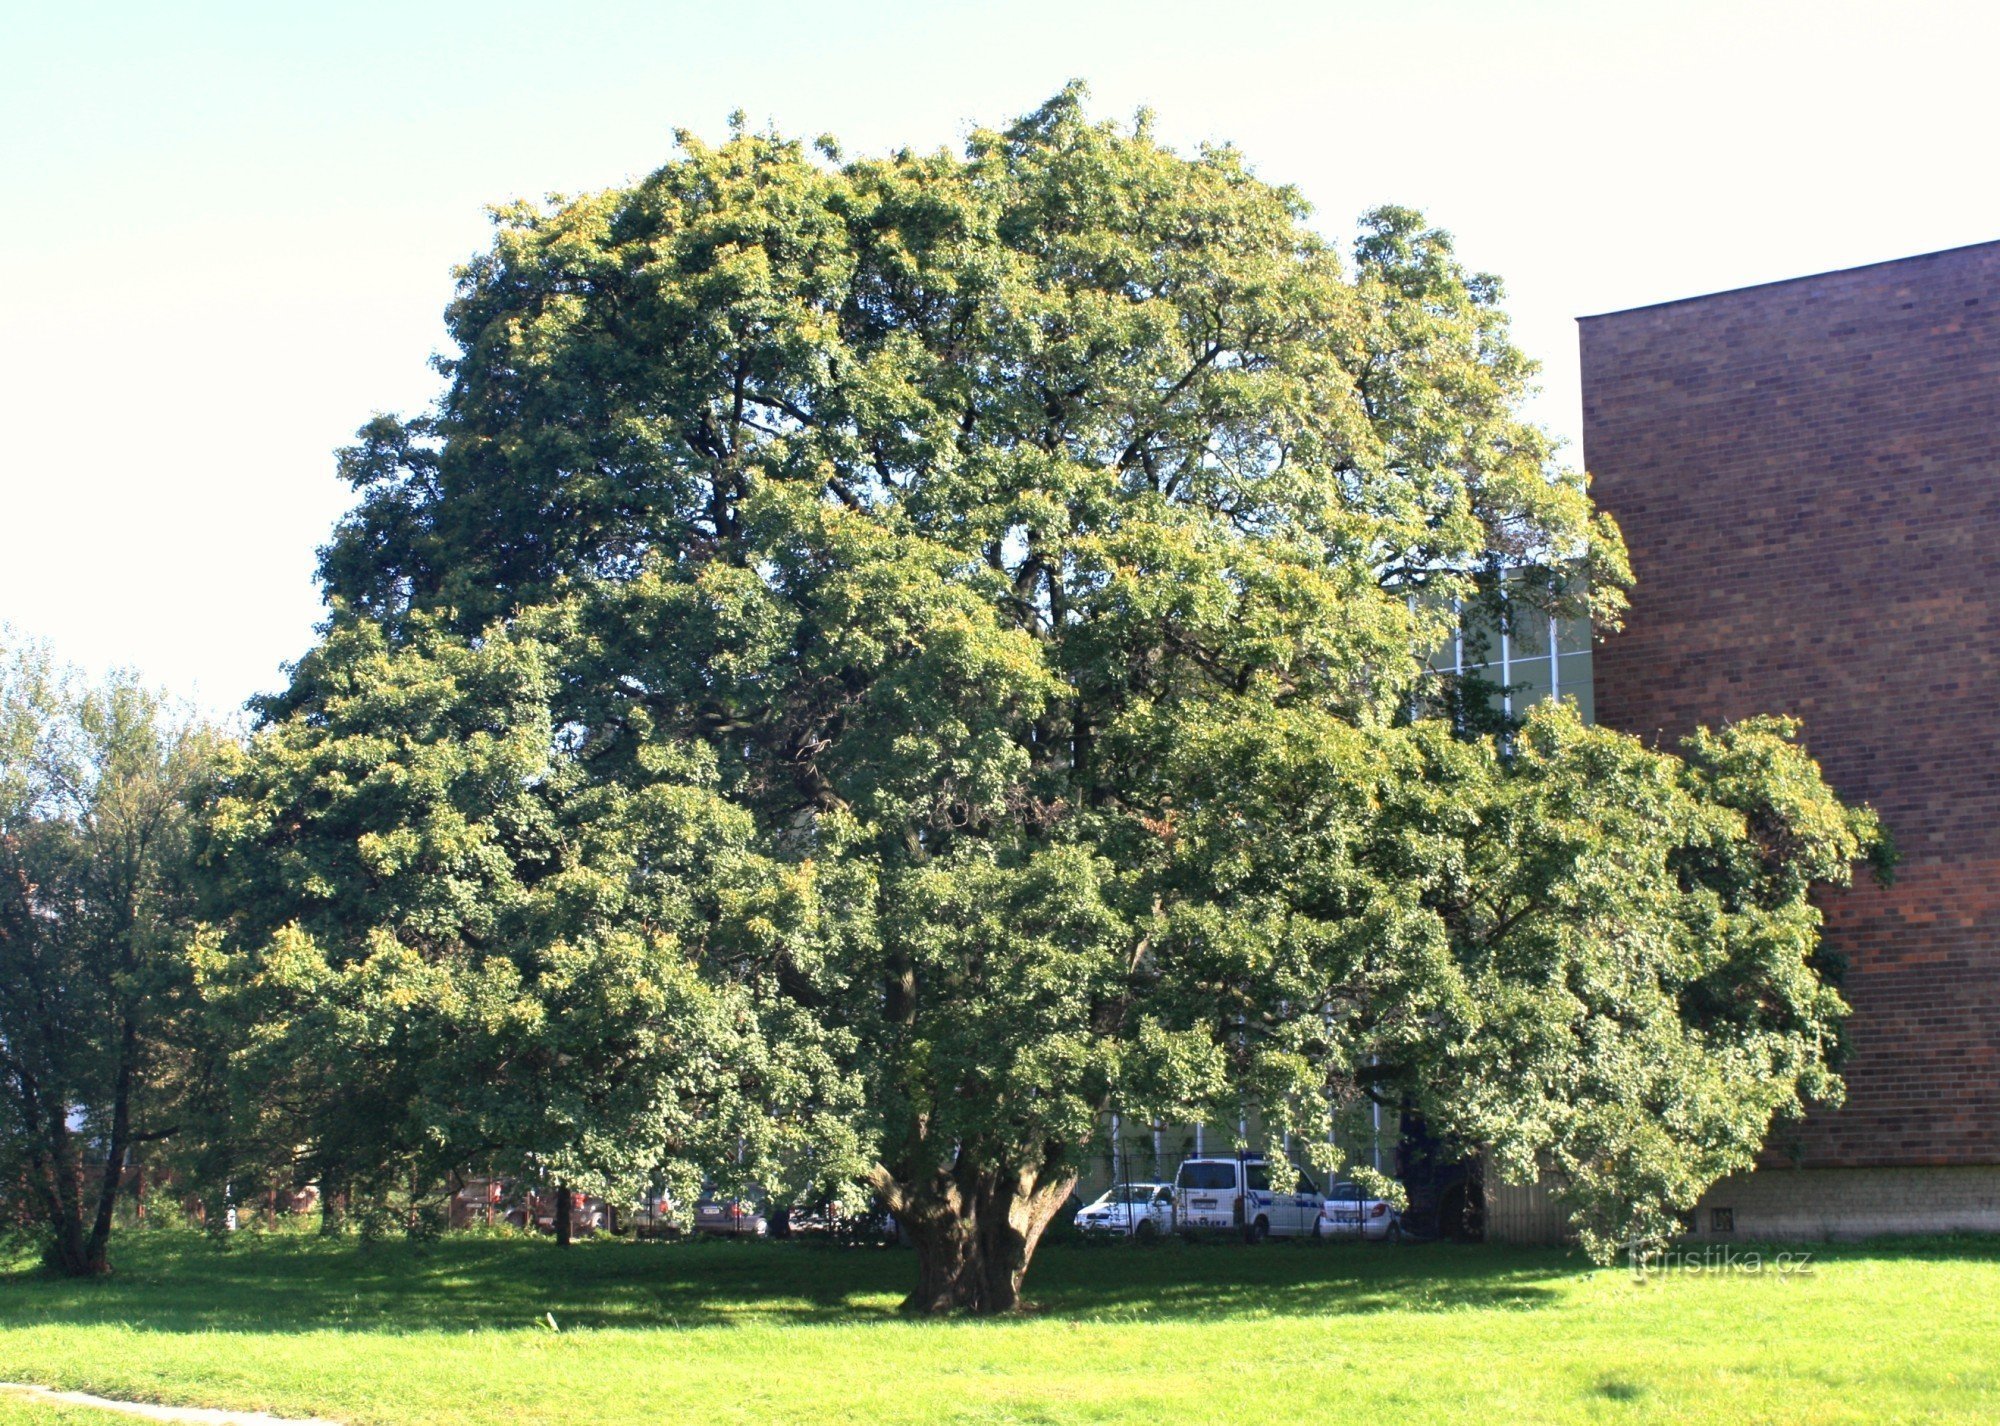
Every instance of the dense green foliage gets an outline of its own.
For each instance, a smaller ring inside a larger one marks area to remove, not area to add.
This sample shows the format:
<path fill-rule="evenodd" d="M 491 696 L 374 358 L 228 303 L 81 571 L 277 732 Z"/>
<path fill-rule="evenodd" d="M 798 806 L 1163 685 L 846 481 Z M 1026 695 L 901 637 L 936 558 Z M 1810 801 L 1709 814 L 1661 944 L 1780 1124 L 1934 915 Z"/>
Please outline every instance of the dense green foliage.
<path fill-rule="evenodd" d="M 38 647 L 0 645 L 0 1180 L 9 1185 L 8 1209 L 24 1221 L 52 1267 L 75 1276 L 105 1272 L 115 1196 L 131 1151 L 175 1132 L 190 1095 L 193 1003 L 188 946 L 194 923 L 188 859 L 189 831 L 204 769 L 218 739 L 129 678 L 118 676 L 92 687 Z"/>
<path fill-rule="evenodd" d="M 453 1238 L 427 1248 L 246 1236 L 225 1253 L 179 1235 L 144 1233 L 123 1249 L 118 1277 L 86 1286 L 15 1276 L 0 1279 L 0 1356 L 9 1376 L 123 1397 L 314 1415 L 363 1426 L 505 1421 L 623 1426 L 698 1415 L 711 1422 L 1134 1422 L 1234 1418 L 1319 1422 L 1816 1422 L 1985 1422 L 2000 1412 L 2000 1243 L 1986 1239 L 1814 1247 L 1810 1272 L 1744 1271 L 1595 1272 L 1563 1253 L 1492 1248 L 1313 1246 L 1044 1248 L 1034 1271 L 1035 1312 L 999 1322 L 909 1321 L 895 1310 L 910 1270 L 908 1253 L 729 1243 L 647 1246 L 592 1241 L 565 1255 L 542 1242 Z"/>
<path fill-rule="evenodd" d="M 294 713 L 230 756 L 204 839 L 213 911 L 265 951 L 253 964 L 224 954 L 211 933 L 201 958 L 208 1001 L 232 1044 L 233 1113 L 213 1128 L 239 1177 L 258 1164 L 285 1184 L 318 1181 L 324 1191 L 380 1195 L 394 1185 L 434 1186 L 465 1166 L 498 1167 L 628 1202 L 661 1183 L 689 1202 L 709 1166 L 728 1162 L 782 1190 L 796 1173 L 839 1179 L 856 1171 L 846 1102 L 814 1025 L 764 986 L 786 878 L 749 850 L 750 819 L 716 795 L 714 762 L 698 747 L 668 744 L 638 750 L 643 785 L 586 782 L 552 726 L 549 647 L 530 634 L 497 633 L 474 649 L 426 628 L 393 646 L 367 625 L 339 629 L 302 663 L 290 691 Z M 767 1112 L 790 1105 L 802 1123 Z"/>
<path fill-rule="evenodd" d="M 1676 759 L 1544 704 L 1509 743 L 1460 739 L 1434 720 L 1386 731 L 1291 716 L 1217 730 L 1177 749 L 1176 786 L 1196 793 L 1195 810 L 1178 821 L 1163 928 L 1159 964 L 1186 978 L 1169 1000 L 1235 1015 L 1236 1082 L 1274 1119 L 1316 1097 L 1343 1077 L 1392 1103 L 1414 1107 L 1451 1142 L 1486 1146 L 1509 1178 L 1550 1171 L 1586 1244 L 1603 1259 L 1630 1241 L 1657 1242 L 1711 1182 L 1751 1165 L 1773 1120 L 1840 1094 L 1829 1066 L 1844 1005 L 1816 968 L 1819 914 L 1806 897 L 1812 886 L 1845 883 L 1853 860 L 1881 849 L 1873 819 L 1835 801 L 1784 720 L 1755 720 L 1690 739 Z M 1316 1014 L 1274 1015 L 1272 1007 L 1304 1004 Z"/>
<path fill-rule="evenodd" d="M 1752 724 L 1698 741 L 1680 762 L 1551 709 L 1516 735 L 1478 736 L 1423 655 L 1449 635 L 1454 601 L 1486 598 L 1615 621 L 1627 572 L 1616 532 L 1519 409 L 1533 368 L 1509 340 L 1497 288 L 1408 210 L 1370 214 L 1349 263 L 1309 227 L 1299 195 L 1258 180 L 1231 149 L 1176 155 L 1147 130 L 1089 123 L 1073 91 L 965 150 L 845 162 L 766 134 L 698 144 L 634 187 L 505 212 L 450 309 L 449 392 L 432 416 L 372 423 L 344 460 L 360 501 L 323 555 L 332 626 L 235 771 L 216 823 L 216 1002 L 245 1005 L 281 1118 L 254 1136 L 336 1172 L 420 1171 L 500 1152 L 600 1183 L 708 1155 L 787 1183 L 864 1177 L 918 1241 L 920 1308 L 1006 1309 L 1105 1112 L 1254 1118 L 1274 1152 L 1288 1133 L 1320 1147 L 1352 1106 L 1416 1107 L 1455 1146 L 1489 1146 L 1509 1171 L 1555 1168 L 1595 1245 L 1657 1232 L 1717 1173 L 1746 1165 L 1774 1115 L 1822 1093 L 1839 1003 L 1814 974 L 1814 883 L 1839 883 L 1875 839 L 1871 819 L 1840 807 L 1782 725 Z"/>

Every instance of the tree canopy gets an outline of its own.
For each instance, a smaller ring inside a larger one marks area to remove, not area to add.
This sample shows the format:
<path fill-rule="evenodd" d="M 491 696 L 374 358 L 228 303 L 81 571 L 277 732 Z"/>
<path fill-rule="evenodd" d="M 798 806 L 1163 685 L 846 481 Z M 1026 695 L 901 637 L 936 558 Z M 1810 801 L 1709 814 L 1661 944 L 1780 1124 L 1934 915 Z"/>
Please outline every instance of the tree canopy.
<path fill-rule="evenodd" d="M 332 622 L 237 772 L 214 859 L 241 911 L 219 943 L 217 976 L 335 1017 L 353 1002 L 383 1101 L 365 1116 L 437 1145 L 504 1136 L 583 1175 L 619 1157 L 583 1142 L 601 1107 L 580 1086 L 616 1082 L 648 1157 L 719 1124 L 830 1180 L 857 1174 L 885 1197 L 919 1245 L 919 1309 L 1006 1310 L 1107 1109 L 1238 1117 L 1321 1146 L 1345 1105 L 1417 1107 L 1443 1135 L 1518 1172 L 1553 1167 L 1594 1241 L 1652 1230 L 1717 1174 L 1748 1163 L 1772 1116 L 1833 1087 L 1826 1065 L 1840 1004 L 1816 973 L 1812 885 L 1843 880 L 1876 831 L 1831 796 L 1786 724 L 1756 723 L 1703 736 L 1676 759 L 1554 708 L 1492 736 L 1450 718 L 1454 692 L 1425 659 L 1477 598 L 1615 622 L 1629 574 L 1616 530 L 1521 408 L 1534 368 L 1510 340 L 1498 282 L 1461 266 L 1446 235 L 1403 208 L 1370 213 L 1348 258 L 1314 231 L 1298 193 L 1260 180 L 1232 148 L 1174 153 L 1149 128 L 1090 122 L 1075 88 L 963 150 L 856 159 L 741 127 L 624 189 L 497 211 L 494 245 L 462 271 L 440 406 L 416 420 L 376 419 L 342 460 L 359 500 L 322 555 Z M 518 1096 L 524 1056 L 573 1077 L 520 1122 Z M 657 986 L 643 1004 L 565 1001 L 576 981 Z M 725 1107 L 702 1096 L 722 1065 L 743 1091 Z M 442 1130 L 436 1104 L 458 1096 L 469 1128 Z"/>

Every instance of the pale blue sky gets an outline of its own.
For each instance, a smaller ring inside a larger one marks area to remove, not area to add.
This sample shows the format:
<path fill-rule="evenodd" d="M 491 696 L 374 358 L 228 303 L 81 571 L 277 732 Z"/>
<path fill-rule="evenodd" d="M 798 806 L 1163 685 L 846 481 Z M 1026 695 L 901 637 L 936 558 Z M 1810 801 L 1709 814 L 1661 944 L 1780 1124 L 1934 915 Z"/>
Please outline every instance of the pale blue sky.
<path fill-rule="evenodd" d="M 0 618 L 93 668 L 124 663 L 220 711 L 276 681 L 319 617 L 312 553 L 345 503 L 329 454 L 369 413 L 424 405 L 452 266 L 483 243 L 486 202 L 620 183 L 667 159 L 675 126 L 719 135 L 732 108 L 805 136 L 831 130 L 854 152 L 956 143 L 973 123 L 1000 123 L 1081 76 L 1105 116 L 1151 104 L 1168 138 L 1234 140 L 1265 176 L 1300 186 L 1334 235 L 1379 202 L 1414 204 L 1457 234 L 1467 260 L 1506 278 L 1520 341 L 1546 364 L 1538 419 L 1573 439 L 1578 427 L 1574 316 L 2000 236 L 2000 188 L 1993 175 L 2000 8 L 1988 4 L 1432 3 L 1137 4 L 589 3 L 0 3 Z"/>

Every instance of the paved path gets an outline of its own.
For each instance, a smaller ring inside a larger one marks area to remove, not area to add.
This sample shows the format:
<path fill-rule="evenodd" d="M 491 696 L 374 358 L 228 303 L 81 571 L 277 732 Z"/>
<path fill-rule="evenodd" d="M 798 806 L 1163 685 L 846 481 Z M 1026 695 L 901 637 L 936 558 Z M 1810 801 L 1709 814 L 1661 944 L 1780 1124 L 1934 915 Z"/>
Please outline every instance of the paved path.
<path fill-rule="evenodd" d="M 60 1391 L 43 1386 L 0 1382 L 0 1393 L 55 1404 L 90 1407 L 161 1422 L 194 1423 L 198 1426 L 337 1426 L 341 1424 L 321 1418 L 285 1418 L 258 1411 L 241 1411 L 171 1406 L 114 1400 L 80 1392 Z"/>

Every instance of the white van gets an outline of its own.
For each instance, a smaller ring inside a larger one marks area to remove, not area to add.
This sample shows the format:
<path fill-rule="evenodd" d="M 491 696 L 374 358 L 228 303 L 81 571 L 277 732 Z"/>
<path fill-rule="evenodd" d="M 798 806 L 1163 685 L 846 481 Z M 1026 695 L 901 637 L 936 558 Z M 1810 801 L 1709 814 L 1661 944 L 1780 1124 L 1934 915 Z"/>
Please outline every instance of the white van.
<path fill-rule="evenodd" d="M 1197 1158 L 1184 1161 L 1177 1172 L 1174 1188 L 1176 1225 L 1184 1232 L 1224 1230 L 1241 1232 L 1252 1243 L 1268 1236 L 1309 1236 L 1315 1233 L 1323 1200 L 1312 1179 L 1301 1171 L 1292 1194 L 1276 1194 L 1271 1190 L 1268 1166 L 1263 1158 Z"/>

